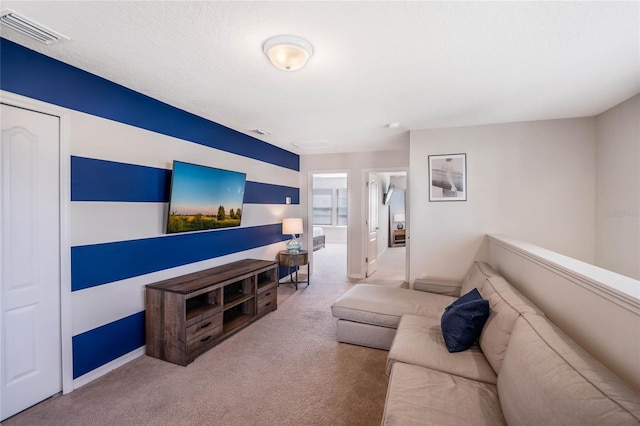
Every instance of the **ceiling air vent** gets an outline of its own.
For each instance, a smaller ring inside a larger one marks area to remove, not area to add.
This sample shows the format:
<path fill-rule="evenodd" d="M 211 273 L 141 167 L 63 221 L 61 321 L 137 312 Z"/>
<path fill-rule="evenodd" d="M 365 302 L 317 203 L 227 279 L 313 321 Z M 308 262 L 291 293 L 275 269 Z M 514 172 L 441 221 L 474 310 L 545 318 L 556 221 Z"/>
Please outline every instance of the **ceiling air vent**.
<path fill-rule="evenodd" d="M 0 10 L 0 22 L 3 26 L 7 26 L 32 38 L 48 45 L 56 43 L 62 40 L 68 40 L 69 38 L 54 31 L 17 13 L 9 9 Z"/>

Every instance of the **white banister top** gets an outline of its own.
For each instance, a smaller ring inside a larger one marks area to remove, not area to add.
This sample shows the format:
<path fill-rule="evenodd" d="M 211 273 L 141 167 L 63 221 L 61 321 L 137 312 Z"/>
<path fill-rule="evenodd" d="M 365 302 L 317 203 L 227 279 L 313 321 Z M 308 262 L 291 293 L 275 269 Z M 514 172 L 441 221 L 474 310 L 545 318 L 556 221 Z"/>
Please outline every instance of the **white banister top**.
<path fill-rule="evenodd" d="M 622 297 L 636 306 L 640 305 L 640 281 L 596 266 L 546 249 L 505 236 L 501 234 L 488 234 L 487 238 L 491 241 L 513 251 L 515 251 L 523 255 L 537 260 L 553 268 L 558 269 L 567 274 L 572 275 L 591 285 L 609 293 L 613 292 Z"/>

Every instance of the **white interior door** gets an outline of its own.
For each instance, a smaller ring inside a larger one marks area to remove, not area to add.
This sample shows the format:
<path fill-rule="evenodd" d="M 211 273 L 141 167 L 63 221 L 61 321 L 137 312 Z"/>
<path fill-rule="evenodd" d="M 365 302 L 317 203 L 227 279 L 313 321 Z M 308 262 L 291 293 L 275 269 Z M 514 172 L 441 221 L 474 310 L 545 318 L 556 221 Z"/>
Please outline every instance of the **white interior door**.
<path fill-rule="evenodd" d="M 367 277 L 373 274 L 377 269 L 378 239 L 378 222 L 379 214 L 378 210 L 379 200 L 378 183 L 374 180 L 370 178 L 367 184 L 368 188 L 367 192 L 368 196 L 367 209 L 368 209 L 367 228 L 367 268 L 366 275 Z"/>
<path fill-rule="evenodd" d="M 1 369 L 0 406 L 0 420 L 5 419 L 57 393 L 62 390 L 60 307 L 60 252 L 59 159 L 59 117 L 35 112 L 2 104 L 1 108 L 2 144 L 0 152 L 0 186 L 1 266 L 0 365 Z"/>

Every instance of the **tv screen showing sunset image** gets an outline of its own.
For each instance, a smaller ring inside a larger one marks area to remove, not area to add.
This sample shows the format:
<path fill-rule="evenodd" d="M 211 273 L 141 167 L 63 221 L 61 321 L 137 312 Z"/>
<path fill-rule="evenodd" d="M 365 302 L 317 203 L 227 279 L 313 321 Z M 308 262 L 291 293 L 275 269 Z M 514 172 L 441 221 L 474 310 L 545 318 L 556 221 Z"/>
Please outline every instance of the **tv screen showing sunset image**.
<path fill-rule="evenodd" d="M 174 160 L 171 187 L 171 193 L 167 226 L 167 233 L 175 233 L 234 227 L 240 226 L 241 222 L 246 177 L 245 173 L 236 172 L 187 163 Z"/>

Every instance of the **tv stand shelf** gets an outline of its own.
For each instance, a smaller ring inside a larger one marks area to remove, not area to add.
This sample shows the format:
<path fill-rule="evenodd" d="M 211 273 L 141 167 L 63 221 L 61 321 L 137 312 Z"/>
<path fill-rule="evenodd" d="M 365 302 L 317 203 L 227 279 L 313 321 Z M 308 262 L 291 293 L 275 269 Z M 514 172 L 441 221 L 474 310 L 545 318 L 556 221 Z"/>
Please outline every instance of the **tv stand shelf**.
<path fill-rule="evenodd" d="M 191 362 L 198 356 L 232 334 L 240 330 L 269 312 L 277 308 L 278 263 L 274 261 L 247 259 L 146 285 L 146 354 L 166 361 L 185 366 Z"/>

